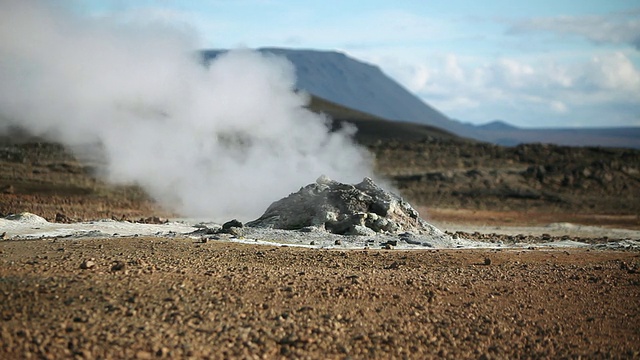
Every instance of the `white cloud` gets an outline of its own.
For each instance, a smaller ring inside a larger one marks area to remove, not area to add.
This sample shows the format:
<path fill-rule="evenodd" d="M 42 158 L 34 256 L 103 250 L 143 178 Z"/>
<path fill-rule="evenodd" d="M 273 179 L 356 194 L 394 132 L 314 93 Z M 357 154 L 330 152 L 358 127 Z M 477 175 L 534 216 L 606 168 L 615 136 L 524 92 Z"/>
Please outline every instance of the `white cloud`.
<path fill-rule="evenodd" d="M 392 76 L 412 90 L 428 103 L 454 118 L 479 123 L 500 118 L 525 126 L 563 126 L 579 113 L 583 125 L 594 125 L 606 118 L 615 118 L 621 122 L 637 122 L 637 113 L 640 109 L 640 71 L 626 55 L 620 52 L 611 52 L 595 56 L 590 60 L 574 63 L 558 63 L 550 59 L 526 60 L 505 57 L 482 62 L 453 54 L 432 57 L 412 65 L 406 64 L 383 68 Z M 586 116 L 577 109 L 588 108 L 593 112 Z M 611 113 L 611 109 L 618 107 L 617 114 Z M 564 122 L 557 122 L 560 116 Z"/>
<path fill-rule="evenodd" d="M 568 110 L 567 106 L 561 101 L 553 100 L 552 100 L 549 105 L 551 110 L 557 113 L 566 113 Z"/>
<path fill-rule="evenodd" d="M 584 68 L 585 83 L 596 88 L 601 89 L 615 90 L 629 92 L 635 92 L 640 95 L 640 72 L 636 69 L 631 61 L 623 53 L 617 52 L 607 57 L 597 56 L 593 57 L 589 63 Z"/>
<path fill-rule="evenodd" d="M 622 13 L 615 13 L 606 15 L 580 16 L 565 16 L 533 18 L 513 24 L 507 33 L 514 34 L 519 34 L 537 32 L 548 32 L 560 35 L 573 35 L 583 37 L 593 42 L 598 43 L 629 44 L 640 50 L 640 8 Z"/>

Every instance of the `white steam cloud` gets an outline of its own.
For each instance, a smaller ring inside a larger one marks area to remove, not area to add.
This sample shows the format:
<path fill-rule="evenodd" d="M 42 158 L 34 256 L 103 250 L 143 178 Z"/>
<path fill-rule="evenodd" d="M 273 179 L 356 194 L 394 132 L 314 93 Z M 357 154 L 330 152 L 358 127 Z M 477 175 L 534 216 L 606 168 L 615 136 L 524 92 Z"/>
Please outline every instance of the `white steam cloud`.
<path fill-rule="evenodd" d="M 17 125 L 37 135 L 43 135 L 72 146 L 93 143 L 100 143 L 108 164 L 104 170 L 109 180 L 121 183 L 137 183 L 164 206 L 186 216 L 207 216 L 216 219 L 233 216 L 248 219 L 259 216 L 270 203 L 325 174 L 340 181 L 354 182 L 371 175 L 371 161 L 366 152 L 354 144 L 346 132 L 329 132 L 326 119 L 305 109 L 307 97 L 294 91 L 295 81 L 293 66 L 284 59 L 247 50 L 235 50 L 219 56 L 206 68 L 200 61 L 192 35 L 160 25 L 124 23 L 115 19 L 95 19 L 79 16 L 60 5 L 67 2 L 50 1 L 1 0 L 0 5 L 0 127 Z"/>

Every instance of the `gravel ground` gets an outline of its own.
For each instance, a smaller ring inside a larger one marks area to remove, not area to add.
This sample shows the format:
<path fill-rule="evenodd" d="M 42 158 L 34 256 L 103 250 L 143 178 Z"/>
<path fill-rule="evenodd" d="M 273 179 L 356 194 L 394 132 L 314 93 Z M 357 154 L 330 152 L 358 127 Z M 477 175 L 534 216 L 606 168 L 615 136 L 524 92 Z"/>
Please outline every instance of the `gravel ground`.
<path fill-rule="evenodd" d="M 640 353 L 640 255 L 637 251 L 603 251 L 590 249 L 434 250 L 335 250 L 241 244 L 210 240 L 204 243 L 184 238 L 133 237 L 129 238 L 16 240 L 0 241 L 0 358 L 101 358 L 106 359 L 197 358 L 417 358 L 637 358 Z"/>

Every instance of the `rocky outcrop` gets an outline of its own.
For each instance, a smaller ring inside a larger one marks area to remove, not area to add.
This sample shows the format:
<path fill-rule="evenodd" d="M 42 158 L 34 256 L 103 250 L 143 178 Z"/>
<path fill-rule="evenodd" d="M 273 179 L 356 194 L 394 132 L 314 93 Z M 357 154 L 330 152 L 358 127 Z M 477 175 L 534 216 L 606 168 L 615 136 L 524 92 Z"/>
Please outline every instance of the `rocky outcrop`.
<path fill-rule="evenodd" d="M 378 233 L 395 234 L 410 233 L 424 235 L 442 234 L 440 231 L 420 218 L 418 213 L 411 205 L 395 194 L 386 191 L 374 183 L 372 179 L 366 178 L 360 183 L 354 185 L 341 183 L 330 179 L 322 175 L 317 181 L 302 188 L 297 192 L 273 203 L 260 218 L 246 224 L 251 227 L 261 227 L 290 230 L 322 230 L 336 234 L 347 235 L 373 235 Z"/>

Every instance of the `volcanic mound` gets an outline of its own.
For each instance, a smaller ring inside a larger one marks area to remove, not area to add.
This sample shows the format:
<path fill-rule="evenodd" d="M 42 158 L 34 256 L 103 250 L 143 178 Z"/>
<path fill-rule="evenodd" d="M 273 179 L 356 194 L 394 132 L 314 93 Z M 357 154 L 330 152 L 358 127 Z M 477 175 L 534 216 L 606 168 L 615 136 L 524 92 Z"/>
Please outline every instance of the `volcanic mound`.
<path fill-rule="evenodd" d="M 368 178 L 355 185 L 340 183 L 322 175 L 315 183 L 306 186 L 284 198 L 273 203 L 269 207 L 261 217 L 247 224 L 247 226 L 289 230 L 321 230 L 340 235 L 364 235 L 387 234 L 392 235 L 408 233 L 419 235 L 438 236 L 444 235 L 441 231 L 420 218 L 418 212 L 400 197 L 383 189 Z"/>

